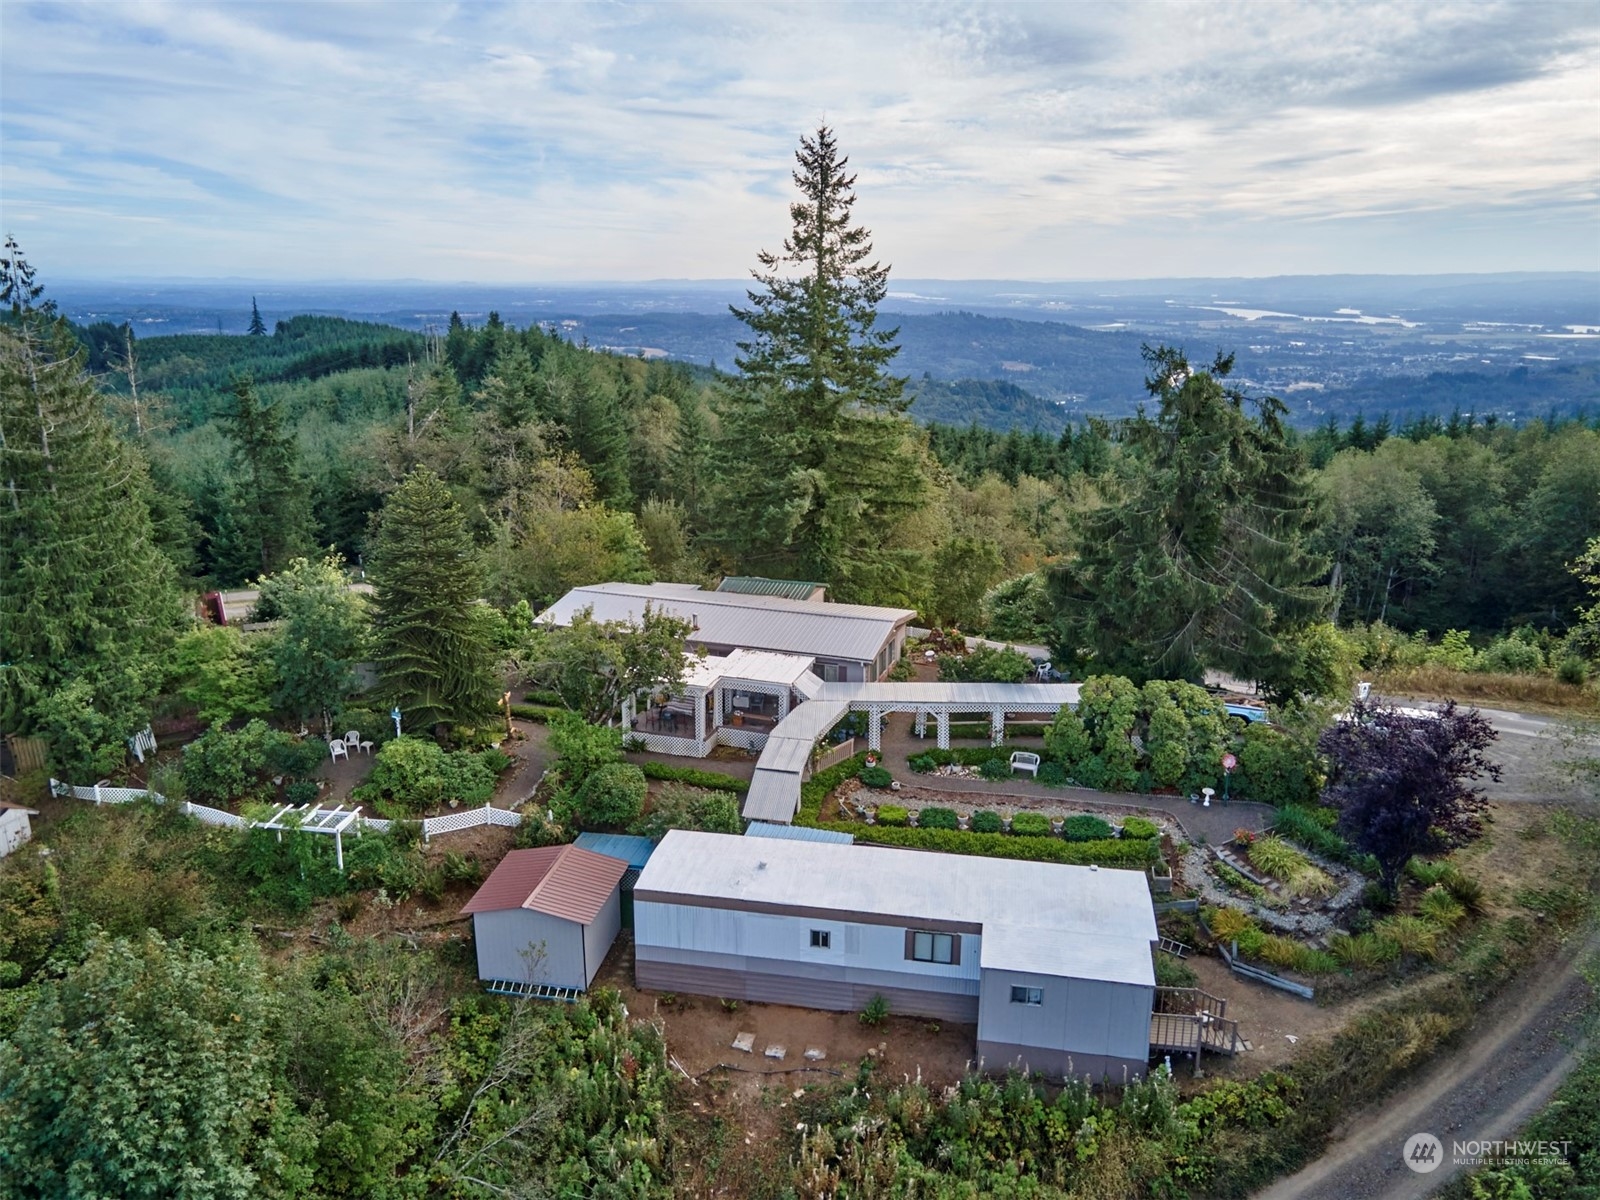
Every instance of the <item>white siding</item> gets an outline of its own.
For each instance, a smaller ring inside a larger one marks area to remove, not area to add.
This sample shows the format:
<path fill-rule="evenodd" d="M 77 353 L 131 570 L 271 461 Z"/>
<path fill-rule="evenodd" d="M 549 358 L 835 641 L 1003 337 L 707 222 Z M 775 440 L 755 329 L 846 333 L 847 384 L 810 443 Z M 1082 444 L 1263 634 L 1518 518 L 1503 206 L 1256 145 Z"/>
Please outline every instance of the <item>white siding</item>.
<path fill-rule="evenodd" d="M 589 980 L 585 976 L 583 927 L 577 923 L 521 909 L 474 913 L 474 931 L 480 979 L 539 983 L 585 989 Z"/>
<path fill-rule="evenodd" d="M 981 937 L 973 933 L 962 933 L 959 965 L 931 964 L 905 958 L 905 926 L 871 924 L 814 917 L 772 915 L 716 908 L 635 901 L 635 939 L 638 946 L 739 956 L 768 963 L 750 962 L 750 968 L 781 972 L 786 963 L 808 963 L 840 968 L 888 970 L 929 977 L 975 981 L 979 978 Z M 815 949 L 809 944 L 812 929 L 829 930 L 829 949 Z"/>
<path fill-rule="evenodd" d="M 620 889 L 614 889 L 593 922 L 583 928 L 583 938 L 586 972 L 585 986 L 591 982 L 603 963 L 621 928 L 621 904 Z"/>
<path fill-rule="evenodd" d="M 31 825 L 28 813 L 20 809 L 2 809 L 0 813 L 0 857 L 6 856 L 31 839 Z"/>
<path fill-rule="evenodd" d="M 1037 1048 L 1089 1056 L 1144 1060 L 1149 1052 L 1149 1022 L 1154 989 L 1141 986 L 990 969 L 983 974 L 980 1006 L 979 1041 Z M 1043 1002 L 1038 1007 L 1011 1001 L 1012 987 L 1040 988 Z"/>

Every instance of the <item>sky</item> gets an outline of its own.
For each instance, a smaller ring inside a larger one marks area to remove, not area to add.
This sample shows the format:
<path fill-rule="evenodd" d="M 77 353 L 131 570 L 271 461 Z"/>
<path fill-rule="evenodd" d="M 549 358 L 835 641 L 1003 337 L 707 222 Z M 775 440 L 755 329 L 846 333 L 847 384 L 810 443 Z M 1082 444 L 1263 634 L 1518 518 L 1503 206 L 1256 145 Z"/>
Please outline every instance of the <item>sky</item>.
<path fill-rule="evenodd" d="M 1066 279 L 1600 269 L 1600 6 L 1589 3 L 1327 3 L 919 4 L 57 3 L 0 2 L 0 221 L 46 280 L 165 277 L 536 282 L 740 277 L 788 232 L 789 173 L 798 136 L 824 121 L 834 127 L 858 177 L 856 213 L 898 278 Z"/>

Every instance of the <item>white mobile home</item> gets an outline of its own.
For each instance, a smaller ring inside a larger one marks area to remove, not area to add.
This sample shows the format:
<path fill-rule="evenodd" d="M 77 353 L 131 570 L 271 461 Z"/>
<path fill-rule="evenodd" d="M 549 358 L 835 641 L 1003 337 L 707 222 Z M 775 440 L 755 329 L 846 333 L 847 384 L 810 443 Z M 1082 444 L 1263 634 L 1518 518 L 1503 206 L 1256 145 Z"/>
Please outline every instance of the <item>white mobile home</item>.
<path fill-rule="evenodd" d="M 622 860 L 570 845 L 510 851 L 461 912 L 472 915 L 480 980 L 487 982 L 586 991 L 620 930 L 621 919 L 620 883 L 629 866 Z"/>
<path fill-rule="evenodd" d="M 977 1024 L 977 1051 L 991 1069 L 1016 1063 L 1053 1075 L 1113 1075 L 1147 1066 L 1155 986 L 1151 950 L 1157 935 L 1147 883 L 1140 872 L 928 853 L 919 851 L 671 831 L 657 848 L 634 888 L 636 982 L 638 987 L 849 1011 L 882 994 L 893 1012 Z"/>

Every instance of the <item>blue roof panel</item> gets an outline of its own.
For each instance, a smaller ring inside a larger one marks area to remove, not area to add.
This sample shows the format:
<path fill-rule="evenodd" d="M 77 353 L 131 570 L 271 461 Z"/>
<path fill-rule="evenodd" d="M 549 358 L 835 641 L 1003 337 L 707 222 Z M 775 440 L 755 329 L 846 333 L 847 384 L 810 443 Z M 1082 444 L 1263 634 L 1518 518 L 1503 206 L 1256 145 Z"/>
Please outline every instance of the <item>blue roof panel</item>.
<path fill-rule="evenodd" d="M 650 839 L 638 836 L 584 832 L 577 837 L 575 843 L 578 847 L 625 862 L 631 867 L 642 869 L 647 863 L 657 844 Z"/>
<path fill-rule="evenodd" d="M 755 821 L 749 824 L 746 830 L 746 836 L 764 837 L 773 839 L 850 845 L 854 840 L 853 836 L 845 832 Z"/>

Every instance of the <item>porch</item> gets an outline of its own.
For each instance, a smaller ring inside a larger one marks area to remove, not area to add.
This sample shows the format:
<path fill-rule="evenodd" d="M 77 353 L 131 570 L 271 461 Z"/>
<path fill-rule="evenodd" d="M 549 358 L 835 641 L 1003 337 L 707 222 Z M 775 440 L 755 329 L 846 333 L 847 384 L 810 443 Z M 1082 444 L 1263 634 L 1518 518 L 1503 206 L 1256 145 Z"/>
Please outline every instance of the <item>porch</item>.
<path fill-rule="evenodd" d="M 793 655 L 737 650 L 724 657 L 691 657 L 680 690 L 669 696 L 638 696 L 624 701 L 622 716 L 625 729 L 654 752 L 705 758 L 716 745 L 733 746 L 753 752 L 762 751 L 772 730 L 821 685 L 810 671 L 814 660 Z"/>

